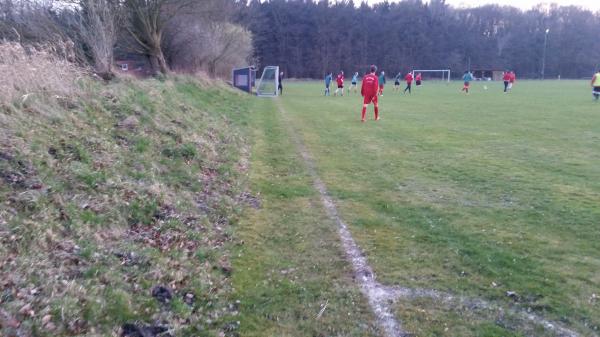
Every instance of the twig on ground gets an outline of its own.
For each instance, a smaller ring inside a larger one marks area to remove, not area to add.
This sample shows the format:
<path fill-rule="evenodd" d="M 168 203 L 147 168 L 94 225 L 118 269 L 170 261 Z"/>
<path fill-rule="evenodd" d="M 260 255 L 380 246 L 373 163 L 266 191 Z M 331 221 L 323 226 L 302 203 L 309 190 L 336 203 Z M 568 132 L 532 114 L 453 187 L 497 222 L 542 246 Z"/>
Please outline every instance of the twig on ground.
<path fill-rule="evenodd" d="M 328 301 L 327 299 L 325 304 L 324 304 L 316 317 L 317 320 L 320 319 L 326 309 L 328 305 Z"/>

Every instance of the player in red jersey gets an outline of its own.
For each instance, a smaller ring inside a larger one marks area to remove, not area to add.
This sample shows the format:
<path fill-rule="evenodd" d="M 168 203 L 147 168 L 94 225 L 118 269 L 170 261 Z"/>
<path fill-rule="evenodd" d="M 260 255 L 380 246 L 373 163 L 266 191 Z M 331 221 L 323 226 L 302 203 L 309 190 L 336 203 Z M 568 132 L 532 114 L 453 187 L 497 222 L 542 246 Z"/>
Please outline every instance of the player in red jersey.
<path fill-rule="evenodd" d="M 504 89 L 505 94 L 508 90 L 509 83 L 512 77 L 509 71 L 507 70 L 506 70 L 503 75 Z"/>
<path fill-rule="evenodd" d="M 344 92 L 344 72 L 342 71 L 336 76 L 337 88 L 335 92 L 334 91 L 334 96 L 337 96 L 339 90 L 341 90 L 341 96 L 343 96 Z"/>
<path fill-rule="evenodd" d="M 510 77 L 508 87 L 509 92 L 511 90 L 516 80 L 516 73 L 515 75 L 514 71 L 510 71 Z"/>
<path fill-rule="evenodd" d="M 405 89 L 404 88 L 404 92 L 405 94 L 407 90 L 411 95 L 411 90 L 412 84 L 414 77 L 413 79 L 413 74 L 410 72 L 405 76 L 405 80 L 407 85 Z"/>
<path fill-rule="evenodd" d="M 378 103 L 378 98 L 379 82 L 378 78 L 376 74 L 377 68 L 374 64 L 370 68 L 370 73 L 364 76 L 362 82 L 361 90 L 361 94 L 364 98 L 363 102 L 362 115 L 361 121 L 364 122 L 365 120 L 366 111 L 367 107 L 370 103 L 374 103 L 374 108 L 375 120 L 379 120 Z"/>
<path fill-rule="evenodd" d="M 418 73 L 415 78 L 416 86 L 421 86 L 422 82 L 422 74 L 420 73 Z"/>

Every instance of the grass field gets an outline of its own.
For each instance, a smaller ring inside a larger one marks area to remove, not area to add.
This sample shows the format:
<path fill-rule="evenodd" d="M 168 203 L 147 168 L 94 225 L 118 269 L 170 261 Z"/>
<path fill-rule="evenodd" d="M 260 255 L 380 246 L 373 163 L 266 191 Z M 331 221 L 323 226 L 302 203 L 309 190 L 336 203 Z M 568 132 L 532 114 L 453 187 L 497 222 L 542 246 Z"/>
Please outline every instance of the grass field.
<path fill-rule="evenodd" d="M 261 199 L 261 207 L 247 211 L 237 235 L 246 243 L 237 253 L 233 280 L 237 298 L 241 298 L 241 334 L 249 336 L 364 336 L 380 334 L 369 309 L 354 283 L 338 239 L 336 225 L 327 218 L 298 150 L 290 139 L 290 132 L 297 133 L 314 159 L 318 175 L 323 180 L 340 213 L 383 284 L 432 289 L 490 302 L 503 308 L 515 308 L 560 323 L 584 336 L 597 336 L 600 328 L 600 118 L 600 104 L 594 104 L 586 81 L 520 81 L 510 94 L 502 94 L 501 83 L 475 83 L 469 96 L 460 93 L 461 83 L 427 83 L 410 95 L 394 94 L 389 85 L 380 101 L 381 121 L 375 123 L 370 106 L 367 123 L 359 123 L 361 100 L 358 96 L 323 97 L 321 82 L 286 83 L 285 95 L 276 100 L 256 99 L 253 115 L 249 119 L 253 145 L 250 179 L 253 192 Z M 395 312 L 405 328 L 416 336 L 492 336 L 553 335 L 549 330 L 514 323 L 510 318 L 440 303 L 427 298 L 395 302 Z M 285 116 L 277 107 L 278 103 L 286 110 Z"/>

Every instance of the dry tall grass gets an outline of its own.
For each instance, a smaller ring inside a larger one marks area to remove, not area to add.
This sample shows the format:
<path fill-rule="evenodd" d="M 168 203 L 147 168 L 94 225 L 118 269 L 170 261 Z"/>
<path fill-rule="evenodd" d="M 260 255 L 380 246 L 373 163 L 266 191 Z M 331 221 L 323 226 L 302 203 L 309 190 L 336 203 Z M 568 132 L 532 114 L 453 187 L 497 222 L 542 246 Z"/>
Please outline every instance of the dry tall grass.
<path fill-rule="evenodd" d="M 85 70 L 69 61 L 70 46 L 68 42 L 51 45 L 25 46 L 19 43 L 11 42 L 0 42 L 0 94 L 0 103 L 9 104 L 27 100 L 31 95 L 44 96 L 73 96 L 79 91 L 78 81 L 85 75 Z"/>

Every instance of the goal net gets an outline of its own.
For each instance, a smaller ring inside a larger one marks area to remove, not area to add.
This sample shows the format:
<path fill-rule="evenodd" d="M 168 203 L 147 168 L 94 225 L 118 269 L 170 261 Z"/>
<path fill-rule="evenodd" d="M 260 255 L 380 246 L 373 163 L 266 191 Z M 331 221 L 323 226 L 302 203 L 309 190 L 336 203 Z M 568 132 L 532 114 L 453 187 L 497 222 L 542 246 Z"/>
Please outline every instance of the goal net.
<path fill-rule="evenodd" d="M 439 80 L 449 82 L 450 80 L 450 76 L 451 74 L 450 69 L 441 69 L 437 70 L 425 69 L 416 69 L 412 71 L 413 76 L 414 78 L 417 74 L 421 73 L 424 80 Z"/>
<path fill-rule="evenodd" d="M 279 66 L 266 66 L 263 70 L 262 76 L 261 77 L 256 88 L 256 92 L 257 96 L 266 97 L 270 97 L 279 95 L 278 94 L 279 70 Z"/>

